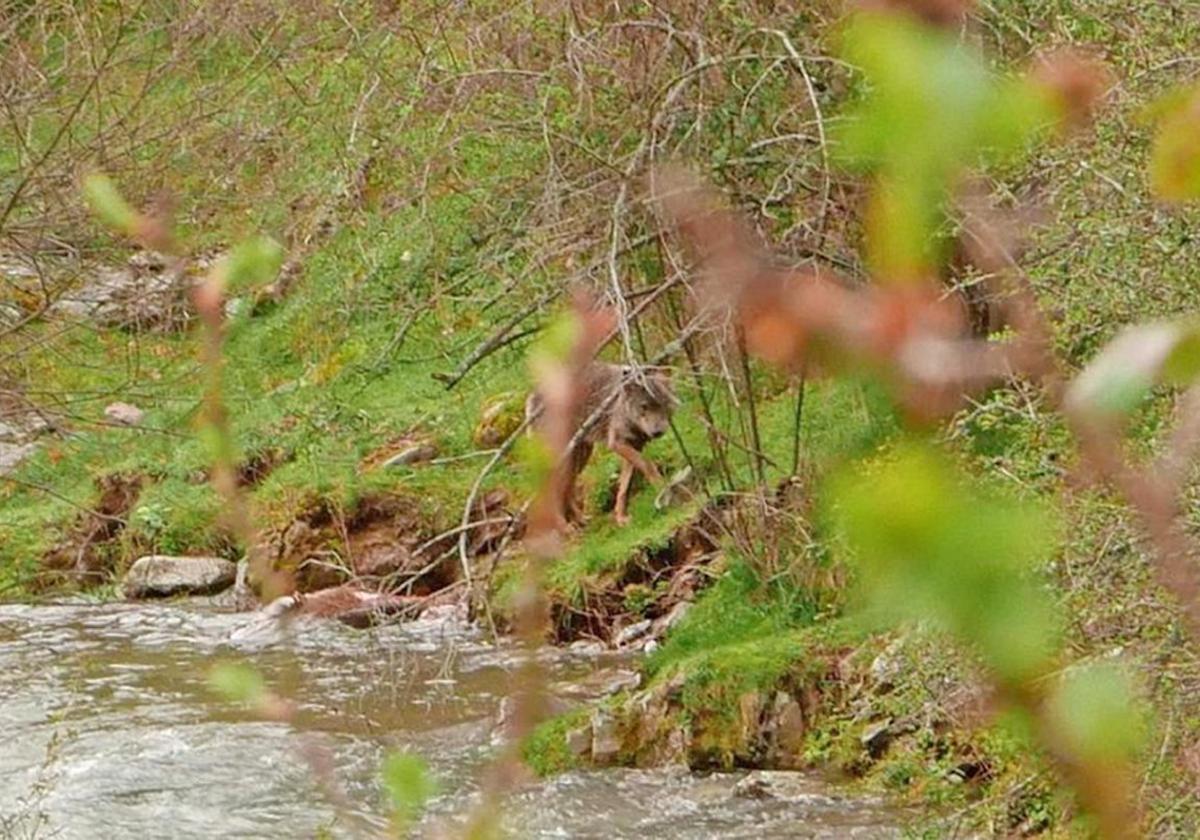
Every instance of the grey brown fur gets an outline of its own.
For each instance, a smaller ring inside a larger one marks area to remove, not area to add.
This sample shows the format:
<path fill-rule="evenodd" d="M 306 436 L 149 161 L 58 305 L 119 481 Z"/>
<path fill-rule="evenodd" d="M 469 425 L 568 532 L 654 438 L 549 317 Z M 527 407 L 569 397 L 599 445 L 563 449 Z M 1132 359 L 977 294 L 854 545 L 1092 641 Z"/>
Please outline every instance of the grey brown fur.
<path fill-rule="evenodd" d="M 645 369 L 640 376 L 630 367 L 595 361 L 585 370 L 585 395 L 574 423 L 576 429 L 604 405 L 603 413 L 582 437 L 571 456 L 566 496 L 562 501 L 563 522 L 582 520 L 583 514 L 576 488 L 578 477 L 590 459 L 596 444 L 602 442 L 622 460 L 613 517 L 622 525 L 628 522 L 627 508 L 629 487 L 635 470 L 653 484 L 661 483 L 662 477 L 655 465 L 642 455 L 642 449 L 652 440 L 662 436 L 666 432 L 677 401 L 668 375 L 664 371 Z M 535 391 L 526 401 L 526 416 L 536 430 L 543 400 Z M 606 404 L 615 391 L 617 397 Z"/>

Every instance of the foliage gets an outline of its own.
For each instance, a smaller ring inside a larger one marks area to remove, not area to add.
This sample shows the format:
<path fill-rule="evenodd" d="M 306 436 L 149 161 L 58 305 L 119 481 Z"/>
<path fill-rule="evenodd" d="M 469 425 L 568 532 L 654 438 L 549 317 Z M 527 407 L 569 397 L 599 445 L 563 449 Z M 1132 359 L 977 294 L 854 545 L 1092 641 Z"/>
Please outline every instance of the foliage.
<path fill-rule="evenodd" d="M 381 776 L 384 788 L 388 795 L 393 811 L 393 828 L 397 836 L 402 836 L 406 828 L 419 816 L 427 801 L 437 793 L 438 787 L 423 759 L 410 753 L 392 752 L 384 758 L 381 768 Z"/>
<path fill-rule="evenodd" d="M 1025 150 L 1034 134 L 1052 124 L 1054 116 L 1047 99 L 1026 79 L 995 79 L 984 64 L 982 55 L 952 33 L 892 15 L 861 14 L 852 16 L 842 35 L 842 55 L 864 74 L 868 94 L 841 125 L 834 147 L 843 161 L 876 173 L 877 180 L 866 218 L 868 233 L 868 261 L 877 277 L 888 283 L 921 280 L 940 262 L 946 241 L 942 233 L 951 194 L 964 167 Z"/>
<path fill-rule="evenodd" d="M 932 620 L 973 646 L 1004 681 L 1024 682 L 1043 674 L 1051 662 L 1058 630 L 1053 605 L 1046 591 L 1030 574 L 1043 565 L 1055 540 L 1046 514 L 1035 507 L 979 492 L 964 481 L 932 451 L 912 443 L 860 475 L 841 477 L 831 496 L 874 608 L 891 620 Z"/>

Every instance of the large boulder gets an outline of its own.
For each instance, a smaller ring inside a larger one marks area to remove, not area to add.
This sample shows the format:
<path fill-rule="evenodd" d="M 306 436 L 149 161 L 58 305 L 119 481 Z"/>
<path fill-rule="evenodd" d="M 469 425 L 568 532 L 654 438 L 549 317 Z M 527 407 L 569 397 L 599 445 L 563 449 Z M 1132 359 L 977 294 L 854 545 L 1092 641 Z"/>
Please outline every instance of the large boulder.
<path fill-rule="evenodd" d="M 237 565 L 228 560 L 214 557 L 193 557 L 147 556 L 137 560 L 126 574 L 122 586 L 125 597 L 132 599 L 167 597 L 182 594 L 207 595 L 223 591 L 234 584 L 237 574 Z"/>

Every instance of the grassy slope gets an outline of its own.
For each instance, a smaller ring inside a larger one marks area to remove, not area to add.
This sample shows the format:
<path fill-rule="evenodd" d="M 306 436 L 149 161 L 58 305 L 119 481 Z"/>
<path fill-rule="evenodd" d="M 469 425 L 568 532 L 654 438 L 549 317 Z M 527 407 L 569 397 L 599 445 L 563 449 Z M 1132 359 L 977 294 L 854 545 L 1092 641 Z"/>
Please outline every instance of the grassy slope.
<path fill-rule="evenodd" d="M 131 164 L 117 174 L 139 200 L 162 188 L 178 196 L 180 225 L 194 247 L 225 243 L 249 229 L 265 229 L 296 249 L 332 218 L 333 232 L 315 238 L 296 293 L 273 313 L 231 327 L 227 395 L 239 445 L 245 453 L 279 445 L 295 455 L 254 492 L 260 522 L 279 523 L 317 496 L 345 505 L 372 488 L 414 493 L 451 520 L 478 462 L 395 474 L 359 469 L 366 455 L 417 425 L 434 433 L 445 453 L 467 452 L 478 405 L 490 395 L 524 388 L 521 347 L 500 351 L 449 395 L 429 374 L 450 369 L 509 309 L 481 304 L 529 265 L 527 252 L 510 248 L 520 207 L 536 202 L 545 165 L 542 137 L 482 130 L 490 122 L 517 122 L 546 100 L 571 96 L 550 82 L 521 97 L 503 89 L 481 93 L 448 127 L 414 88 L 406 101 L 403 77 L 389 80 L 389 97 L 364 98 L 378 65 L 411 67 L 416 58 L 407 42 L 372 27 L 366 4 L 351 9 L 359 43 L 334 16 L 282 17 L 289 64 L 247 73 L 244 36 L 234 26 L 209 32 L 189 64 L 155 87 L 139 108 L 159 118 L 190 108 L 198 90 L 240 73 L 247 81 L 218 118 L 201 121 L 185 137 L 149 142 L 136 156 L 153 177 L 140 180 Z M 1187 63 L 1168 64 L 1190 52 L 1200 31 L 1196 12 L 1181 2 L 996 2 L 985 16 L 985 38 L 1010 58 L 1024 57 L 1031 46 L 1074 41 L 1102 43 L 1123 81 L 1097 131 L 1045 155 L 1009 180 L 1018 196 L 1033 191 L 1054 207 L 1031 256 L 1031 270 L 1046 300 L 1058 309 L 1061 344 L 1075 362 L 1088 357 L 1122 322 L 1190 309 L 1194 295 L 1194 212 L 1166 212 L 1152 205 L 1144 188 L 1145 131 L 1135 121 L 1138 104 L 1192 71 Z M 20 586 L 38 556 L 95 494 L 93 479 L 116 470 L 155 474 L 130 527 L 130 546 L 178 551 L 230 550 L 216 523 L 217 500 L 193 478 L 207 457 L 190 432 L 199 397 L 192 339 L 77 331 L 21 357 L 25 378 L 53 396 L 71 395 L 77 435 L 50 444 L 16 477 L 55 490 L 65 501 L 14 484 L 0 487 L 0 587 Z M 1196 659 L 1180 642 L 1167 601 L 1150 585 L 1135 531 L 1118 505 L 1099 495 L 1074 495 L 1068 504 L 1071 525 L 1061 554 L 1046 572 L 1071 620 L 1068 645 L 1081 657 L 1122 648 L 1139 664 L 1157 715 L 1145 794 L 1159 836 L 1194 836 L 1200 815 L 1179 761 L 1200 733 Z M 697 686 L 716 684 L 729 697 L 792 666 L 815 611 L 804 597 L 768 595 L 751 608 L 733 577 L 704 596 L 691 619 L 648 666 L 656 675 L 687 669 Z M 948 436 L 967 461 L 1036 495 L 1059 490 L 1070 444 L 1059 424 L 1024 395 L 1002 391 L 955 421 Z M 973 734 L 973 746 L 995 763 L 999 796 L 980 813 L 1016 824 L 1057 808 L 1040 768 L 1007 730 L 986 729 Z M 946 688 L 958 685 L 966 667 L 934 639 L 916 637 L 901 652 L 907 676 L 894 693 L 872 700 L 866 717 L 947 710 Z M 857 385 L 810 392 L 807 449 L 819 455 L 853 454 L 877 432 Z M 631 544 L 662 539 L 666 528 L 642 494 L 634 505 L 635 529 L 621 534 L 598 522 L 588 542 L 551 575 L 565 591 L 627 555 Z M 871 778 L 921 801 L 963 800 L 962 788 L 945 781 L 943 761 L 918 741 L 889 756 Z M 832 718 L 812 736 L 812 757 L 853 764 L 863 709 Z M 149 410 L 144 432 L 94 425 L 113 393 Z M 788 464 L 790 412 L 785 399 L 767 409 L 767 451 Z M 389 357 L 384 350 L 415 305 L 433 298 L 435 313 L 416 322 L 403 346 Z M 140 77 L 134 64 L 109 86 L 108 108 L 136 97 Z M 703 452 L 703 430 L 685 410 L 681 432 L 691 452 Z M 1147 413 L 1138 432 L 1149 442 L 1165 416 L 1166 401 Z M 572 111 L 555 109 L 555 128 L 578 132 Z M 682 457 L 664 442 L 656 456 L 678 467 Z M 440 61 L 452 61 L 454 43 L 431 48 Z M 589 478 L 595 488 L 612 465 L 600 463 Z M 354 145 L 347 126 L 355 112 L 361 117 Z M 93 230 L 95 247 L 121 253 Z M 502 481 L 519 489 L 522 479 L 514 469 Z M 881 642 L 861 641 L 868 657 Z M 697 709 L 714 697 L 697 691 Z"/>

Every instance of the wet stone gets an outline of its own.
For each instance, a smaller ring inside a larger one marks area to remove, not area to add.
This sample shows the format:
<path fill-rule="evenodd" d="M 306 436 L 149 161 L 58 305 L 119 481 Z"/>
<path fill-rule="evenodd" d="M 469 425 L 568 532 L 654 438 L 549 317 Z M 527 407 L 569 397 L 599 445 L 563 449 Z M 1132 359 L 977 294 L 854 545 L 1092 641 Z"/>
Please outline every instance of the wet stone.
<path fill-rule="evenodd" d="M 136 561 L 126 574 L 122 586 L 125 596 L 130 599 L 165 597 L 183 594 L 205 595 L 219 592 L 233 585 L 236 579 L 236 564 L 222 558 L 210 557 L 191 557 L 147 556 Z"/>
<path fill-rule="evenodd" d="M 797 761 L 804 744 L 804 739 L 807 729 L 802 708 L 796 700 L 785 692 L 778 692 L 775 697 L 771 712 L 771 726 L 773 738 L 773 759 L 776 764 L 782 766 L 793 766 Z"/>

